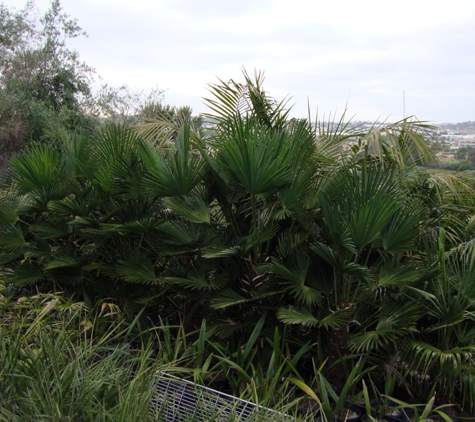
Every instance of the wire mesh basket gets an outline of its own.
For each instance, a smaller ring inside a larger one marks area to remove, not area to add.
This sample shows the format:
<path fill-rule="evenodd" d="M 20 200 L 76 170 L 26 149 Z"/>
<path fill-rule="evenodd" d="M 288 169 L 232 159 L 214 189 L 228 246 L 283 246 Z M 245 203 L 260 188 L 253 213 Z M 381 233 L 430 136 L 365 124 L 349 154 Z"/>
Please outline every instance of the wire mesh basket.
<path fill-rule="evenodd" d="M 156 377 L 153 385 L 154 393 L 148 413 L 153 417 L 155 422 L 200 422 L 217 421 L 221 422 L 240 421 L 295 421 L 292 416 L 266 408 L 224 393 L 194 383 L 166 373 L 161 373 Z"/>

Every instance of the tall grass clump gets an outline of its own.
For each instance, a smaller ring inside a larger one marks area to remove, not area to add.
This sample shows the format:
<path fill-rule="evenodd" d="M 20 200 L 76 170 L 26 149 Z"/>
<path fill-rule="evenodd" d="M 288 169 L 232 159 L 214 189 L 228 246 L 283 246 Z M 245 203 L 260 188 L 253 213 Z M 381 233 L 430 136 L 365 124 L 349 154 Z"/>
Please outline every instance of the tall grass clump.
<path fill-rule="evenodd" d="M 47 294 L 30 297 L 23 297 L 16 301 L 10 301 L 1 295 L 0 358 L 0 420 L 11 421 L 117 421 L 148 420 L 148 405 L 152 395 L 151 385 L 155 374 L 159 368 L 163 370 L 165 365 L 154 357 L 151 341 L 131 337 L 135 322 L 129 323 L 115 313 L 113 305 L 104 304 L 97 314 L 82 302 L 74 303 L 56 294 Z"/>

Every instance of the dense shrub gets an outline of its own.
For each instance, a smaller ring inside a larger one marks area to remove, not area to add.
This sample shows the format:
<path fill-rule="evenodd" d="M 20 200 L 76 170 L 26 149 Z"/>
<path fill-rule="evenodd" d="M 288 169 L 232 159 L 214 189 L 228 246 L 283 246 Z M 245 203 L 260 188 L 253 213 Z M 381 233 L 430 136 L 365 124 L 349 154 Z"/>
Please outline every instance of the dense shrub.
<path fill-rule="evenodd" d="M 245 82 L 212 86 L 217 98 L 209 99 L 214 126 L 204 129 L 202 122 L 170 113 L 133 130 L 108 124 L 96 137 L 88 138 L 62 131 L 50 134 L 56 138 L 56 144 L 34 144 L 11 162 L 10 186 L 2 192 L 0 255 L 2 284 L 42 289 L 61 288 L 93 301 L 112 296 L 125 303 L 148 303 L 151 317 L 166 318 L 196 330 L 205 317 L 214 335 L 236 343 L 250 336 L 259 322 L 263 320 L 262 336 L 272 336 L 275 327 L 284 328 L 290 342 L 317 344 L 313 352 L 319 362 L 337 360 L 341 355 L 364 354 L 381 375 L 396 370 L 411 391 L 442 386 L 447 398 L 473 405 L 472 360 L 474 348 L 474 277 L 471 265 L 474 209 L 473 180 L 466 175 L 429 172 L 416 165 L 433 158 L 424 141 L 425 125 L 407 120 L 365 133 L 350 131 L 345 125 L 317 126 L 305 121 L 288 120 L 286 107 L 266 95 L 260 74 L 253 81 L 245 74 Z"/>

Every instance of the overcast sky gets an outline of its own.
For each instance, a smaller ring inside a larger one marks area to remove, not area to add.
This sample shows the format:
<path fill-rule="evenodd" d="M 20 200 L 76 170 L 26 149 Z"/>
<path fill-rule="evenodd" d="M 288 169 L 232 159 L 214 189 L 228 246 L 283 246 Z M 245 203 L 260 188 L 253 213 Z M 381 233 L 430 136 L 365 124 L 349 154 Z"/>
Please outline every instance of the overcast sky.
<path fill-rule="evenodd" d="M 207 84 L 232 79 L 242 80 L 240 68 L 245 67 L 250 74 L 256 69 L 264 71 L 266 76 L 265 89 L 278 100 L 290 96 L 294 116 L 306 117 L 309 103 L 313 117 L 318 109 L 319 117 L 335 113 L 338 117 L 346 107 L 355 120 L 399 120 L 405 114 L 436 123 L 475 120 L 475 0 L 438 1 L 434 0 L 325 0 L 83 0 L 61 0 L 63 10 L 77 21 L 90 37 L 74 41 L 73 47 L 79 51 L 81 59 L 96 68 L 105 83 L 116 86 L 123 84 L 139 89 L 158 87 L 165 90 L 165 101 L 173 106 L 190 105 L 196 114 L 206 110 L 201 98 L 208 96 Z M 20 0 L 0 0 L 8 6 L 20 7 L 25 3 Z M 49 0 L 35 0 L 42 13 L 49 7 Z"/>

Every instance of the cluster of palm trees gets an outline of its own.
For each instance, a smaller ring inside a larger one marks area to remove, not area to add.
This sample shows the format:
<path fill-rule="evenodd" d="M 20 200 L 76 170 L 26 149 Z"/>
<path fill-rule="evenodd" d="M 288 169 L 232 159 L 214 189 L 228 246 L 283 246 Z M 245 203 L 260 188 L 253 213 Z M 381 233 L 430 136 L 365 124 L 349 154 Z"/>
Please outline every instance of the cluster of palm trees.
<path fill-rule="evenodd" d="M 447 400 L 457 400 L 471 407 L 475 404 L 475 217 L 474 184 L 470 174 L 437 173 L 420 166 L 435 159 L 428 146 L 432 127 L 411 118 L 366 130 L 348 127 L 342 120 L 318 125 L 308 120 L 291 119 L 285 102 L 277 102 L 264 91 L 262 73 L 252 78 L 244 72 L 244 82 L 229 81 L 210 86 L 208 124 L 181 113 L 164 114 L 134 127 L 106 125 L 96 137 L 85 138 L 57 129 L 49 129 L 55 144 L 34 144 L 12 160 L 8 183 L 0 197 L 0 279 L 5 287 L 34 285 L 41 289 L 60 288 L 90 298 L 111 296 L 126 303 L 148 303 L 151 315 L 172 319 L 190 327 L 199 326 L 204 317 L 216 337 L 243 339 L 265 315 L 264 334 L 272 333 L 275 326 L 285 326 L 289 342 L 310 343 L 317 359 L 366 354 L 378 373 L 395 379 L 412 391 L 441 391 Z"/>

